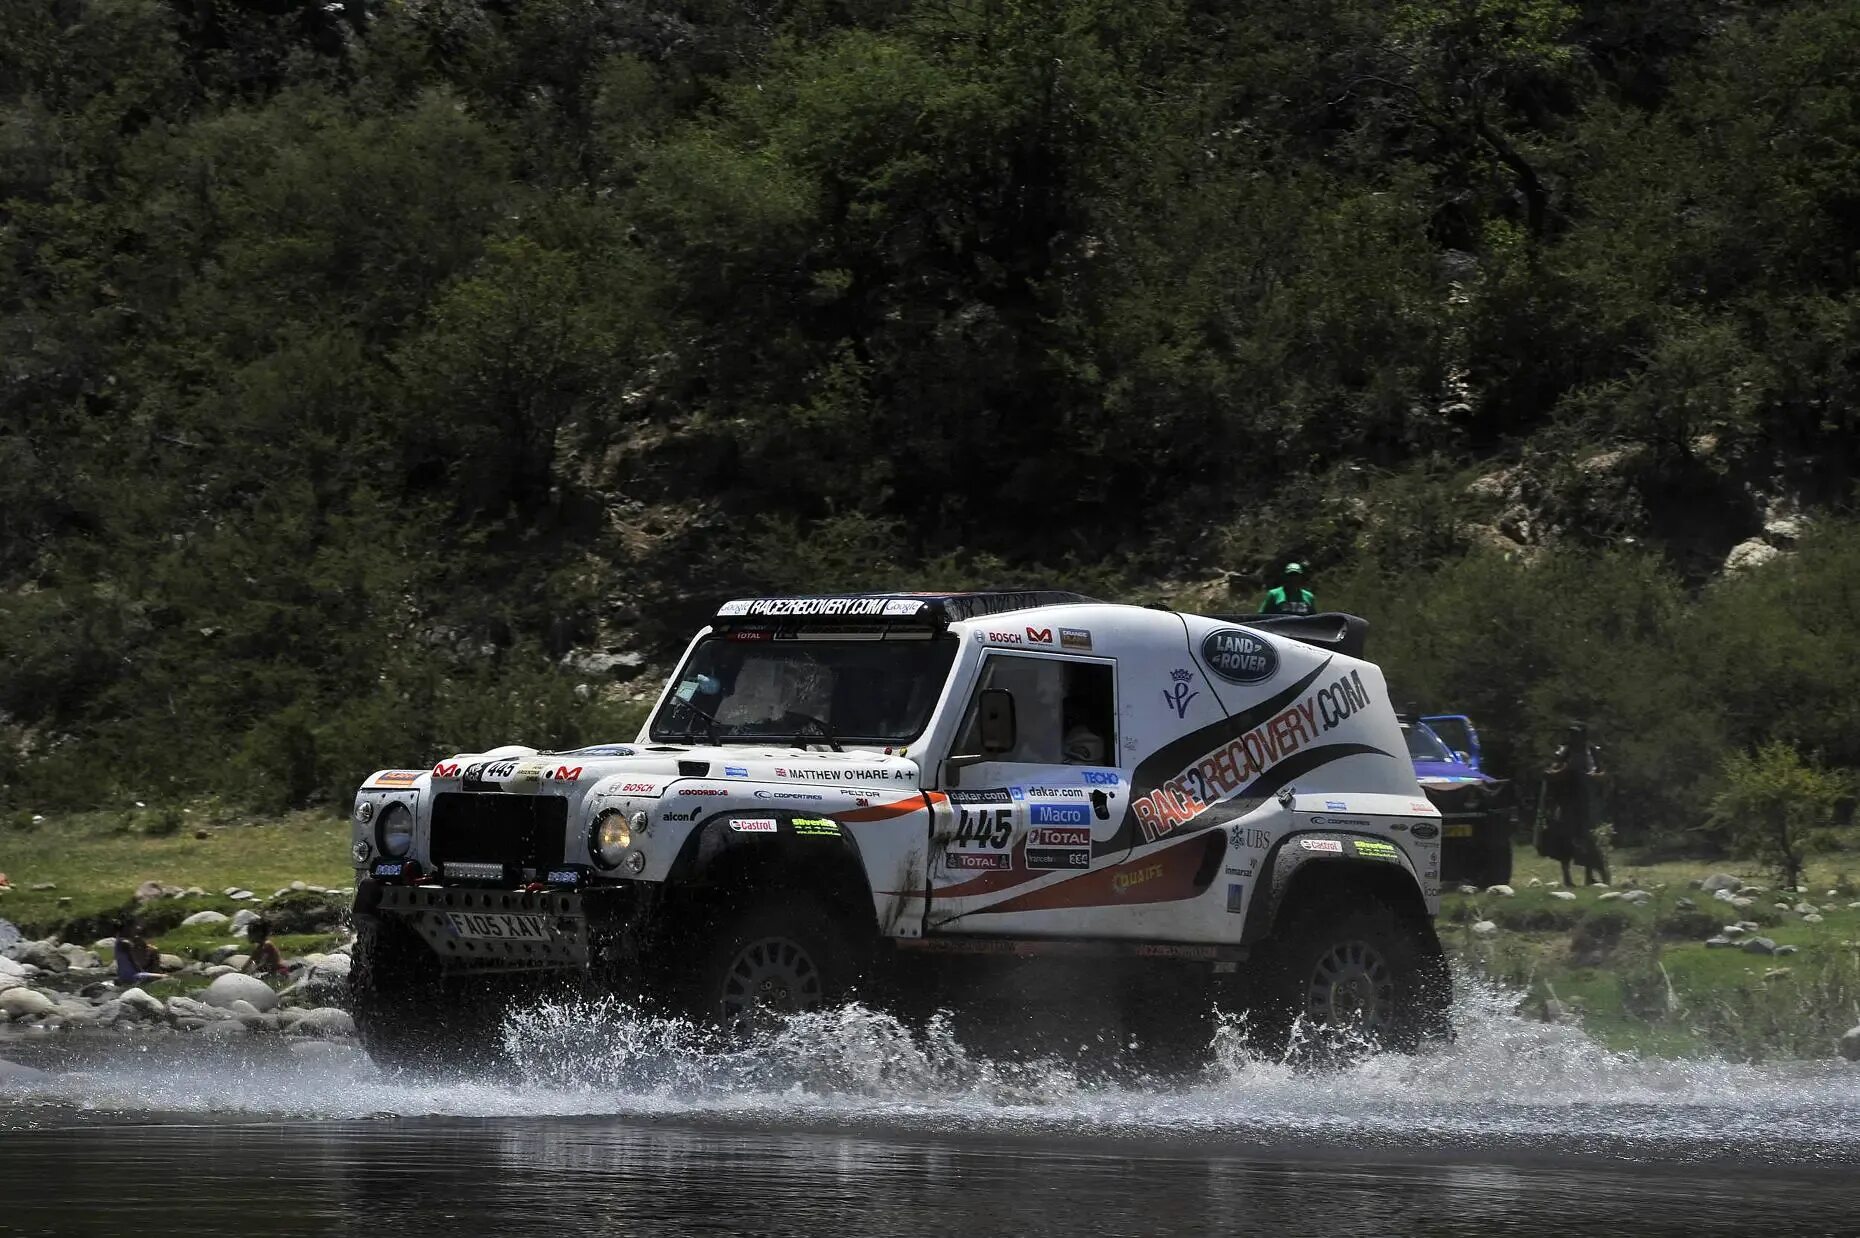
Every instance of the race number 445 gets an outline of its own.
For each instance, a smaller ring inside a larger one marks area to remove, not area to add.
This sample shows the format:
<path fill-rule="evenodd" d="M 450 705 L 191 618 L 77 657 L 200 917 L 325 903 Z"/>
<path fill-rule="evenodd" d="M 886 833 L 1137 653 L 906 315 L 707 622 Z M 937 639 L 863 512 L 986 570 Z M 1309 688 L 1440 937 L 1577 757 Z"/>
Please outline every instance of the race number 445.
<path fill-rule="evenodd" d="M 997 848 L 1005 848 L 1012 834 L 1012 808 L 986 809 L 962 809 L 954 841 L 955 845 Z"/>

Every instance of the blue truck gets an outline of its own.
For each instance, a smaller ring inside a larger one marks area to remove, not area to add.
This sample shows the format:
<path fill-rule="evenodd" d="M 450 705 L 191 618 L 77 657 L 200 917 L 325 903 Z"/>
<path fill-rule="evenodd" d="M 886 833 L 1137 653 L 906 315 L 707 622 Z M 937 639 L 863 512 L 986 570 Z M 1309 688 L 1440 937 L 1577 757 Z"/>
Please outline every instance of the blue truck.
<path fill-rule="evenodd" d="M 1512 842 L 1519 814 L 1515 783 L 1485 773 L 1478 731 L 1468 716 L 1449 714 L 1420 716 L 1405 714 L 1397 715 L 1419 784 L 1441 815 L 1442 843 L 1440 881 L 1443 887 L 1464 884 L 1486 886 L 1509 882 L 1512 872 Z"/>

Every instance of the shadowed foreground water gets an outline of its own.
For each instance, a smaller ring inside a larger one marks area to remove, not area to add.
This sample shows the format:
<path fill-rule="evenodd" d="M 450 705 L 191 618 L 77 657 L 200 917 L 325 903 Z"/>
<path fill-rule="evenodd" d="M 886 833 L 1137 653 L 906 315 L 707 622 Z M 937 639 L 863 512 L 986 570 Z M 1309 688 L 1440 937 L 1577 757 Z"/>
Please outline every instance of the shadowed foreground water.
<path fill-rule="evenodd" d="M 1340 1072 L 1306 1074 L 1225 1051 L 1209 1076 L 1186 1083 L 1094 1079 L 1074 1065 L 994 1063 L 943 1037 L 911 1039 L 887 1019 L 857 1009 L 804 1019 L 742 1055 L 696 1054 L 680 1029 L 605 1008 L 547 1008 L 515 1020 L 507 1032 L 521 1069 L 516 1079 L 386 1077 L 350 1049 L 271 1042 L 0 1042 L 0 1055 L 45 1071 L 0 1080 L 0 1233 L 51 1234 L 599 1234 L 756 1233 L 824 1236 L 1227 1233 L 1272 1234 L 1860 1234 L 1860 1071 L 1845 1063 L 1752 1066 L 1647 1061 L 1604 1052 L 1572 1030 L 1518 1022 L 1492 1006 L 1468 1010 L 1459 1043 L 1437 1055 L 1381 1058 Z"/>

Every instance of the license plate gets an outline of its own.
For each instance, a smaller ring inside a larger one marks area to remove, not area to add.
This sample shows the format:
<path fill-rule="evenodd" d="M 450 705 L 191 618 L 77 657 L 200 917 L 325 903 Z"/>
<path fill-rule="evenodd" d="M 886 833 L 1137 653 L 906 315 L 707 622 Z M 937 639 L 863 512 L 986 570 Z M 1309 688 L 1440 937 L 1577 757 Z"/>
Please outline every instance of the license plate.
<path fill-rule="evenodd" d="M 466 913 L 454 912 L 447 915 L 455 932 L 462 938 L 481 940 L 547 941 L 550 937 L 546 916 L 503 913 Z"/>
<path fill-rule="evenodd" d="M 1470 823 L 1446 824 L 1443 829 L 1443 836 L 1447 838 L 1469 838 L 1473 836 L 1474 828 Z"/>

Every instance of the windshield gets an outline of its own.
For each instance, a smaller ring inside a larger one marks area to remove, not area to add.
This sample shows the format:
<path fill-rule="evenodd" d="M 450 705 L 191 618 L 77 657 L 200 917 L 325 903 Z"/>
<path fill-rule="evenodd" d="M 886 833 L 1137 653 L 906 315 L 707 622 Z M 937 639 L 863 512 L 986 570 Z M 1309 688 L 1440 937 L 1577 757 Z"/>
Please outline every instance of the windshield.
<path fill-rule="evenodd" d="M 1411 761 L 1453 762 L 1455 759 L 1446 746 L 1431 729 L 1421 726 L 1404 724 L 1403 728 Z"/>
<path fill-rule="evenodd" d="M 747 640 L 710 636 L 701 641 L 678 673 L 672 691 L 654 717 L 649 733 L 654 740 L 713 740 L 719 743 L 789 741 L 895 745 L 915 739 L 924 729 L 945 682 L 957 648 L 953 638 L 905 640 Z"/>

